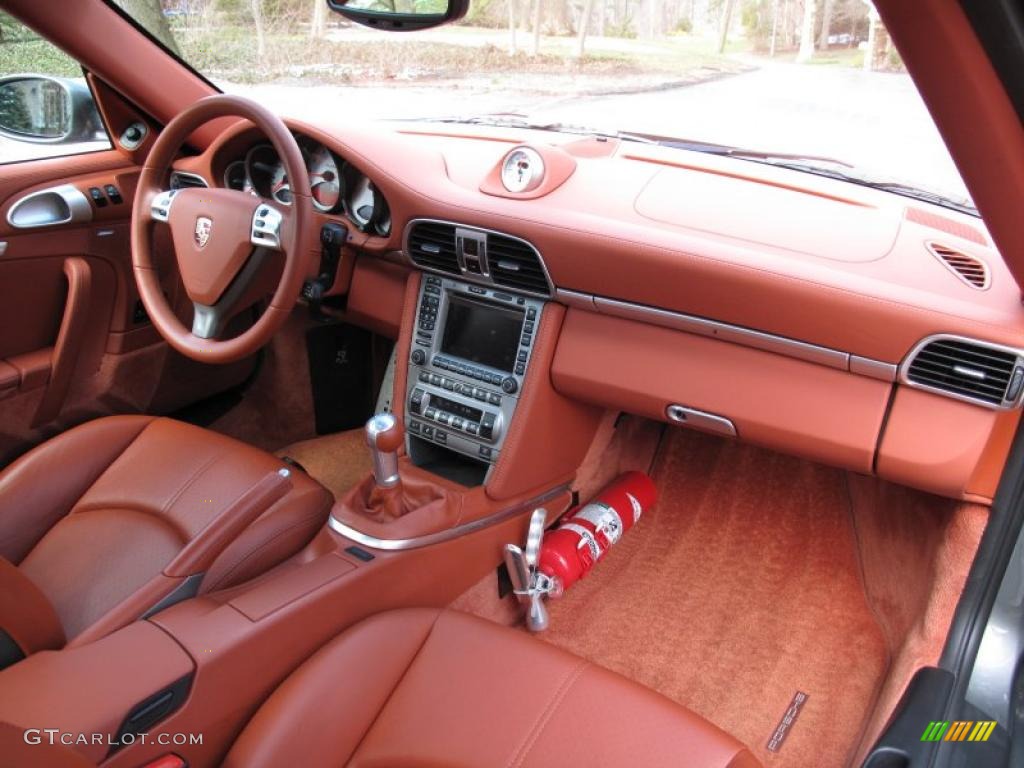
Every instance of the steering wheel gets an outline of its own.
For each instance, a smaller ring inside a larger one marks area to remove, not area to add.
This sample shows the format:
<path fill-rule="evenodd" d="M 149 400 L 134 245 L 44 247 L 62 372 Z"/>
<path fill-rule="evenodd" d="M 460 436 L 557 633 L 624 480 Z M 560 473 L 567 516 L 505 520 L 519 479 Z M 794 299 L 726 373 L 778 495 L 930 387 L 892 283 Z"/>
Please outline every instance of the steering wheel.
<path fill-rule="evenodd" d="M 312 206 L 307 168 L 295 139 L 281 119 L 257 103 L 236 96 L 216 95 L 201 99 L 176 116 L 158 136 L 141 172 L 132 210 L 131 243 L 134 272 L 141 300 L 155 327 L 174 349 L 191 358 L 205 362 L 226 363 L 245 358 L 267 342 L 285 321 L 297 301 L 305 274 L 303 243 L 312 226 Z M 290 207 L 245 192 L 221 188 L 164 189 L 168 169 L 186 138 L 211 119 L 236 116 L 249 120 L 268 137 L 283 163 L 293 195 Z M 274 251 L 283 254 L 283 271 L 271 301 L 254 324 L 237 337 L 221 341 L 216 338 L 266 260 Z M 169 226 L 176 261 L 185 290 L 195 309 L 191 330 L 177 318 L 162 290 L 152 255 L 151 238 L 156 226 Z"/>

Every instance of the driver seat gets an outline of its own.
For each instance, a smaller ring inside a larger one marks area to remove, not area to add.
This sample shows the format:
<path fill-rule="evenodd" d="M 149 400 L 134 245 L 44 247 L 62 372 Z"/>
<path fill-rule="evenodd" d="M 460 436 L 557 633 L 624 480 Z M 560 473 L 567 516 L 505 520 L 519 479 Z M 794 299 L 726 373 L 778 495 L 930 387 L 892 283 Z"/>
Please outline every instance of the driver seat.
<path fill-rule="evenodd" d="M 239 584 L 268 570 L 302 548 L 324 524 L 333 496 L 315 481 L 270 454 L 216 433 L 166 418 L 147 416 L 113 416 L 92 421 L 63 433 L 27 453 L 0 473 L 0 668 L 37 651 L 90 642 L 177 600 Z"/>

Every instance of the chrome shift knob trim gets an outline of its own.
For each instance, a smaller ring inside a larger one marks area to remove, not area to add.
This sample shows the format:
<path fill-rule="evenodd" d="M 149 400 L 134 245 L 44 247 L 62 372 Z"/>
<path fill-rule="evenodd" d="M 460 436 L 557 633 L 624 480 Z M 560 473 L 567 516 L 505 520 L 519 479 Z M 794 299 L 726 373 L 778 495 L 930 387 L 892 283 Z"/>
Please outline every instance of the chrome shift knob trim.
<path fill-rule="evenodd" d="M 365 427 L 366 442 L 371 452 L 373 463 L 373 472 L 376 485 L 382 488 L 392 488 L 398 485 L 399 481 L 397 445 L 401 442 L 397 439 L 400 434 L 401 427 L 393 414 L 385 412 L 373 416 L 367 423 Z M 385 450 L 381 449 L 381 443 L 396 445 L 393 450 Z"/>

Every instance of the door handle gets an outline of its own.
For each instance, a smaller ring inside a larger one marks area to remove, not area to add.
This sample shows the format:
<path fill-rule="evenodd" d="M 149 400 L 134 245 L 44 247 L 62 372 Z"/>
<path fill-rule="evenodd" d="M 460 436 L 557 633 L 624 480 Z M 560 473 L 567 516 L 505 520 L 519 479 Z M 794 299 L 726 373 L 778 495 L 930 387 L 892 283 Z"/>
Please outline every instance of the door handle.
<path fill-rule="evenodd" d="M 71 223 L 83 223 L 92 220 L 92 207 L 85 195 L 73 184 L 63 184 L 28 194 L 16 201 L 8 211 L 7 220 L 12 227 L 22 229 L 54 226 Z"/>
<path fill-rule="evenodd" d="M 49 380 L 33 419 L 33 427 L 50 422 L 58 416 L 68 394 L 87 329 L 87 317 L 91 303 L 92 283 L 91 267 L 85 259 L 72 256 L 64 261 L 63 269 L 68 282 L 68 292 L 63 315 L 57 338 L 52 351 Z"/>

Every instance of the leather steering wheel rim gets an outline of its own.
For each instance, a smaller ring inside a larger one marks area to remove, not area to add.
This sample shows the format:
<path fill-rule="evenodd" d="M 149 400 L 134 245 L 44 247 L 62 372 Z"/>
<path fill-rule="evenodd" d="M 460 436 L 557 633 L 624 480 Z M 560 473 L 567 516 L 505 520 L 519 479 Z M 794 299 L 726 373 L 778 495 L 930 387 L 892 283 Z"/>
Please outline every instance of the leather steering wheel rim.
<path fill-rule="evenodd" d="M 313 210 L 307 169 L 296 140 L 281 119 L 257 103 L 232 95 L 214 95 L 197 101 L 170 121 L 155 141 L 140 174 L 131 220 L 131 241 L 133 269 L 141 300 L 156 329 L 177 352 L 202 362 L 227 363 L 243 359 L 267 343 L 286 320 L 297 301 L 305 275 L 302 245 L 311 226 Z M 267 137 L 282 160 L 293 198 L 289 207 L 240 191 L 215 188 L 187 188 L 171 193 L 164 189 L 170 166 L 184 141 L 197 129 L 214 118 L 237 117 L 250 121 Z M 164 294 L 152 255 L 152 233 L 163 221 L 170 229 L 179 273 L 197 312 L 211 312 L 215 320 L 219 302 L 226 316 L 233 308 L 228 299 L 260 266 L 255 260 L 271 249 L 284 253 L 283 272 L 269 304 L 254 324 L 237 337 L 225 340 L 195 334 L 180 321 Z M 275 220 L 279 214 L 281 223 L 275 236 L 263 232 L 264 215 Z M 255 243 L 267 236 L 267 245 Z"/>

